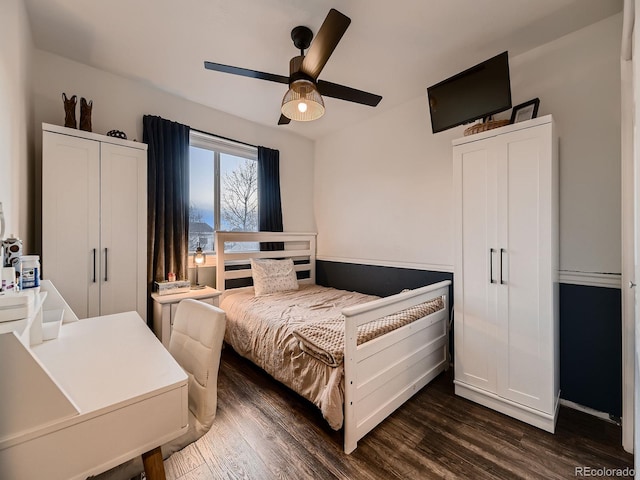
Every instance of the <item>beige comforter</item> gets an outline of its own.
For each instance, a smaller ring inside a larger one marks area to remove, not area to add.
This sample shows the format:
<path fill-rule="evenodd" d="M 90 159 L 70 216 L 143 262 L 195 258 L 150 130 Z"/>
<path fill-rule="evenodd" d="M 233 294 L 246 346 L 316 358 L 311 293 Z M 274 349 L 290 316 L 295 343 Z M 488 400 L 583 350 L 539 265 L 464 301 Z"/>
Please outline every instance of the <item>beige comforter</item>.
<path fill-rule="evenodd" d="M 312 285 L 300 285 L 300 290 L 278 293 L 256 298 L 252 290 L 226 291 L 221 306 L 227 316 L 225 339 L 239 354 L 247 358 L 278 380 L 315 404 L 333 429 L 341 429 L 343 422 L 343 404 L 344 392 L 342 383 L 343 366 L 332 367 L 304 353 L 298 340 L 293 334 L 294 329 L 308 321 L 340 318 L 343 308 L 371 301 L 379 297 Z"/>
<path fill-rule="evenodd" d="M 301 285 L 299 290 L 255 297 L 252 289 L 226 292 L 221 305 L 227 316 L 225 339 L 239 354 L 249 359 L 276 379 L 314 403 L 320 410 L 331 427 L 336 430 L 342 428 L 344 394 L 343 381 L 344 321 L 341 311 L 346 307 L 368 302 L 379 297 L 312 285 Z M 439 298 L 434 301 L 419 305 L 364 325 L 358 329 L 358 345 L 442 308 L 443 301 Z"/>

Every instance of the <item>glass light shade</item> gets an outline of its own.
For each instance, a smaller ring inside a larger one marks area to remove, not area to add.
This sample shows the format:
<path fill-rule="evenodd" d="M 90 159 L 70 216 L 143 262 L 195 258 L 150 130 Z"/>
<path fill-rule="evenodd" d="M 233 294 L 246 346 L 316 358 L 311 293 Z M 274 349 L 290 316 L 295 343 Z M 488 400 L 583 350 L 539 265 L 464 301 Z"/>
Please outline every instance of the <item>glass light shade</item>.
<path fill-rule="evenodd" d="M 311 121 L 319 118 L 324 114 L 325 109 L 323 100 L 312 81 L 301 79 L 293 82 L 283 98 L 281 110 L 283 115 L 294 121 Z"/>
<path fill-rule="evenodd" d="M 200 246 L 198 246 L 195 253 L 194 258 L 194 262 L 199 265 L 204 263 L 205 259 L 205 255 L 202 250 Z"/>
<path fill-rule="evenodd" d="M 199 284 L 198 273 L 198 267 L 205 263 L 206 254 L 203 253 L 202 249 L 198 243 L 195 253 L 194 257 L 195 271 L 195 286 L 192 286 L 191 289 L 202 289 L 206 286 Z"/>

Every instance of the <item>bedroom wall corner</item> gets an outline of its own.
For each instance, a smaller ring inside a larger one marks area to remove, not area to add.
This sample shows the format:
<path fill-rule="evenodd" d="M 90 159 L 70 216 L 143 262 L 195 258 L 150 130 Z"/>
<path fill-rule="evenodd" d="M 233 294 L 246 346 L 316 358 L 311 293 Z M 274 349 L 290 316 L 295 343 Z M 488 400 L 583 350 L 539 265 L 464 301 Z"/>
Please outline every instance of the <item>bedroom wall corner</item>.
<path fill-rule="evenodd" d="M 0 202 L 2 202 L 6 224 L 6 236 L 13 233 L 23 238 L 25 251 L 31 251 L 33 243 L 33 206 L 33 194 L 34 186 L 32 173 L 34 164 L 33 143 L 33 124 L 32 120 L 33 106 L 31 91 L 33 44 L 26 10 L 23 0 L 7 0 L 2 2 L 0 18 L 0 43 L 6 47 L 0 50 Z"/>

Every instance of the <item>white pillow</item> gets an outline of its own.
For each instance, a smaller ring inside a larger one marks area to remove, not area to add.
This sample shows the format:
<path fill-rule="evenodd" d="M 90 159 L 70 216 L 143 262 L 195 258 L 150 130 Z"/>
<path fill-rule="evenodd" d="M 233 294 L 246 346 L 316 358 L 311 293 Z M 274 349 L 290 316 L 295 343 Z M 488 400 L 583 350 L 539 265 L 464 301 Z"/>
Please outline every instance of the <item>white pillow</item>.
<path fill-rule="evenodd" d="M 299 287 L 293 261 L 291 258 L 281 260 L 267 259 L 251 259 L 251 263 L 252 273 L 255 295 L 258 296 L 279 292 L 293 290 L 298 290 Z"/>

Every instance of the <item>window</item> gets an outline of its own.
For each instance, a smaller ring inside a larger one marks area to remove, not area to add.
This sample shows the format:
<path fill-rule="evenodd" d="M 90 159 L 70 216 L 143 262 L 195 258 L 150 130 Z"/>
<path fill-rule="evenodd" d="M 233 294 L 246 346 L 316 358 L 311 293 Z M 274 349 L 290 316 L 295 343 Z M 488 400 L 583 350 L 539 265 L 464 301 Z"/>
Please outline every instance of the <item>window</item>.
<path fill-rule="evenodd" d="M 198 245 L 206 252 L 214 252 L 214 232 L 218 230 L 229 231 L 258 231 L 258 223 L 257 148 L 191 130 L 190 136 L 190 195 L 189 218 L 189 251 L 194 252 Z"/>

